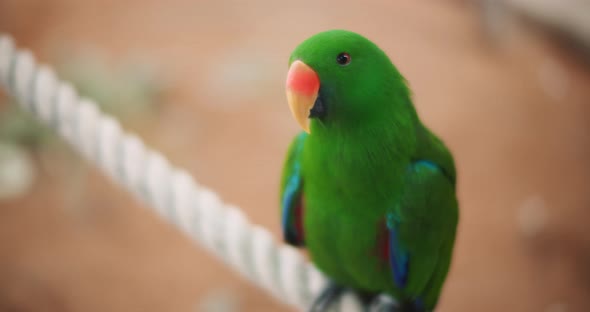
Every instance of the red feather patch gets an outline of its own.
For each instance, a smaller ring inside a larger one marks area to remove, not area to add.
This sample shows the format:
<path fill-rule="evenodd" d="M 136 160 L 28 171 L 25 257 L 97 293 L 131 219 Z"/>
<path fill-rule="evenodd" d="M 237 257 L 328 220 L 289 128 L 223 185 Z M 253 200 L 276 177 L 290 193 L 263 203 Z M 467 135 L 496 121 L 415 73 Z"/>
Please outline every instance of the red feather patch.
<path fill-rule="evenodd" d="M 294 216 L 295 218 L 294 223 L 296 231 L 297 239 L 300 243 L 301 244 L 303 244 L 304 240 L 304 231 L 303 220 L 304 212 L 303 195 L 301 195 L 298 199 L 294 208 Z"/>
<path fill-rule="evenodd" d="M 390 248 L 389 235 L 388 229 L 385 221 L 383 221 L 378 223 L 377 246 L 377 254 L 380 260 L 388 267 L 389 267 Z"/>

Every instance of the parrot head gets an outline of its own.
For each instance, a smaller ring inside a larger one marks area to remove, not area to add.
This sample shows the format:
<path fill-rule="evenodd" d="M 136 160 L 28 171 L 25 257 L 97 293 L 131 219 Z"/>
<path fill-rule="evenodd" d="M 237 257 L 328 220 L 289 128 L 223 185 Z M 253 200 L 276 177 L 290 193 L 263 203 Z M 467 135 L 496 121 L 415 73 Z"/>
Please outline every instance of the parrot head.
<path fill-rule="evenodd" d="M 312 128 L 328 128 L 342 126 L 349 128 L 353 126 L 385 118 L 389 114 L 399 113 L 399 108 L 394 106 L 396 98 L 401 99 L 404 104 L 409 103 L 409 92 L 404 79 L 399 73 L 388 57 L 378 46 L 359 34 L 342 30 L 332 30 L 316 34 L 303 42 L 295 49 L 290 58 L 286 84 L 287 99 L 291 111 L 296 121 L 306 132 L 311 133 Z"/>

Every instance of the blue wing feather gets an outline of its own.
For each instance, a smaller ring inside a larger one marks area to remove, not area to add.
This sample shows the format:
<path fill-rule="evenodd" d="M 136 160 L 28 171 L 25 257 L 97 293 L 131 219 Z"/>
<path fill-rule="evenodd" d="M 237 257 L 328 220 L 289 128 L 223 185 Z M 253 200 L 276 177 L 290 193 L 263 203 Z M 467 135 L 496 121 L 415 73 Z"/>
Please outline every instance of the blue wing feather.
<path fill-rule="evenodd" d="M 284 238 L 287 243 L 297 246 L 303 245 L 304 234 L 302 224 L 303 213 L 302 188 L 303 183 L 301 173 L 300 155 L 303 148 L 305 138 L 307 134 L 303 132 L 296 137 L 290 150 L 290 154 L 286 165 L 285 171 L 289 174 L 283 178 L 287 179 L 282 191 L 281 198 L 282 219 L 281 220 Z"/>
<path fill-rule="evenodd" d="M 398 287 L 403 288 L 407 285 L 410 262 L 410 257 L 408 252 L 404 248 L 400 241 L 400 238 L 397 231 L 400 221 L 394 210 L 393 212 L 387 214 L 386 224 L 388 231 L 388 247 L 389 261 L 391 268 L 392 276 L 395 283 Z M 431 170 L 440 170 L 440 167 L 434 162 L 427 160 L 417 160 L 408 166 L 408 170 L 411 171 L 420 166 L 423 166 Z"/>
<path fill-rule="evenodd" d="M 289 243 L 295 245 L 300 245 L 303 236 L 297 226 L 297 222 L 301 221 L 296 219 L 300 216 L 301 212 L 296 211 L 297 209 L 301 209 L 299 196 L 300 191 L 301 179 L 297 168 L 296 173 L 294 173 L 290 178 L 285 188 L 282 203 L 282 224 L 285 240 Z"/>
<path fill-rule="evenodd" d="M 396 228 L 396 224 L 398 221 L 393 214 L 388 214 L 387 219 L 389 260 L 393 279 L 396 285 L 401 288 L 405 287 L 407 282 L 409 263 L 409 256 L 400 243 L 398 234 Z"/>

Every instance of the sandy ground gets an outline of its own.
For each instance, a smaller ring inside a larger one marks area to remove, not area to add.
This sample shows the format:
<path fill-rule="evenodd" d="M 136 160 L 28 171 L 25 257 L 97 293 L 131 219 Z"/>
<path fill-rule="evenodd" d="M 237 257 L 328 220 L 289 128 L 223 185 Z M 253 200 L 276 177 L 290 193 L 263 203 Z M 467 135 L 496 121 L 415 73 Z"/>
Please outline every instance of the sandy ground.
<path fill-rule="evenodd" d="M 588 229 L 590 190 L 590 71 L 570 55 L 535 33 L 514 32 L 498 46 L 486 41 L 474 8 L 453 2 L 415 1 L 368 1 L 363 3 L 296 1 L 285 3 L 257 0 L 204 2 L 194 1 L 0 0 L 0 30 L 13 34 L 20 46 L 30 48 L 43 62 L 55 63 L 63 53 L 97 50 L 115 65 L 122 60 L 140 59 L 156 66 L 170 87 L 155 119 L 128 125 L 175 164 L 188 169 L 198 181 L 218 191 L 222 198 L 243 208 L 251 220 L 271 229 L 278 238 L 278 178 L 285 149 L 298 129 L 285 104 L 283 85 L 288 55 L 299 42 L 315 32 L 331 28 L 346 28 L 365 34 L 385 49 L 410 82 L 421 118 L 445 140 L 454 153 L 458 168 L 461 217 L 454 262 L 437 311 L 587 311 L 590 307 L 590 233 Z M 227 311 L 233 307 L 241 311 L 284 311 L 286 307 L 233 272 L 83 161 L 57 152 L 45 157 L 40 177 L 28 196 L 0 203 L 0 311 Z M 211 307 L 224 301 L 227 307 Z"/>

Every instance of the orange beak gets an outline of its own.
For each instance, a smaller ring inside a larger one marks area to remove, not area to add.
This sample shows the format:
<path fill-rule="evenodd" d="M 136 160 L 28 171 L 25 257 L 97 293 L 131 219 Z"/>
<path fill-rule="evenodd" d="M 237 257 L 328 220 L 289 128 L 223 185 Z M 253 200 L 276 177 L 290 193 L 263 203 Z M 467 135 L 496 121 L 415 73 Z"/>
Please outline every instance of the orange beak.
<path fill-rule="evenodd" d="M 318 96 L 320 81 L 316 72 L 310 67 L 301 61 L 297 60 L 291 64 L 287 75 L 286 90 L 287 100 L 292 114 L 299 125 L 308 133 L 310 133 L 310 126 L 309 117 L 310 111 L 313 107 Z"/>

